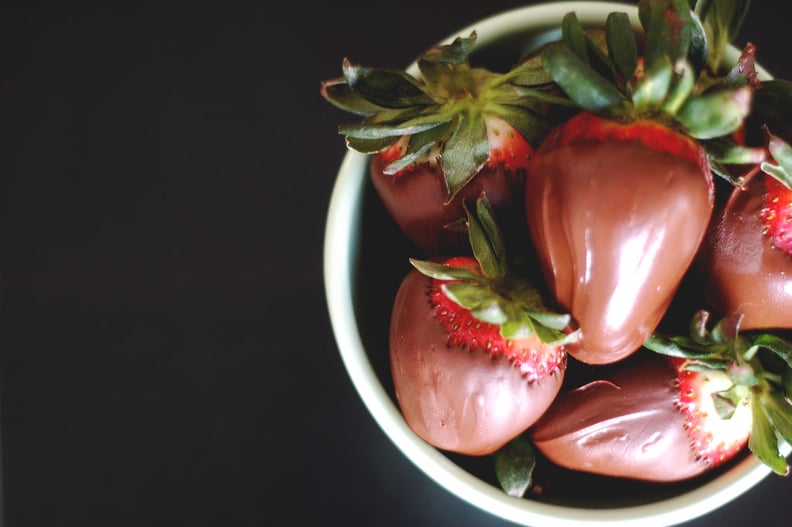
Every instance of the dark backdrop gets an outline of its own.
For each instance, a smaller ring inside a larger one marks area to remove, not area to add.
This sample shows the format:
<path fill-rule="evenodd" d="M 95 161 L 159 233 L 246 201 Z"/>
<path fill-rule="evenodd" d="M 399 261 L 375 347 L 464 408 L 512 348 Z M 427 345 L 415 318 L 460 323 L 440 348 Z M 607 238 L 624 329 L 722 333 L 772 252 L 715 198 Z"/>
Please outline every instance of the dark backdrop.
<path fill-rule="evenodd" d="M 342 367 L 327 318 L 321 272 L 323 225 L 333 178 L 346 150 L 335 129 L 342 115 L 319 98 L 319 81 L 337 75 L 344 55 L 364 64 L 402 67 L 429 45 L 480 18 L 527 2 L 465 3 L 432 0 L 373 8 L 339 1 L 312 7 L 294 1 L 261 8 L 130 7 L 0 9 L 0 296 L 3 492 L 7 526 L 273 525 L 389 525 L 506 525 L 442 490 L 398 452 L 366 412 Z M 740 500 L 693 524 L 698 527 L 733 525 L 746 521 L 771 527 L 784 526 L 791 481 L 771 477 Z M 788 23 L 765 2 L 755 2 L 744 32 L 759 46 L 759 59 L 778 76 L 791 78 Z"/>

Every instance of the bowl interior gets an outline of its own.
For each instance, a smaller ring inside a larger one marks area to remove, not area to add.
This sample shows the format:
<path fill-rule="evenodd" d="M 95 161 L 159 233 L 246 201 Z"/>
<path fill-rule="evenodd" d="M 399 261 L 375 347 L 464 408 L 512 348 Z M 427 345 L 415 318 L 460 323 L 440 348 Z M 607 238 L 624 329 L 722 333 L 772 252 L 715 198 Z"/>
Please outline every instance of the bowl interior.
<path fill-rule="evenodd" d="M 683 522 L 707 513 L 749 489 L 769 473 L 753 458 L 746 455 L 700 478 L 677 484 L 653 484 L 619 480 L 563 470 L 539 459 L 536 474 L 542 492 L 523 499 L 510 498 L 498 488 L 491 458 L 462 456 L 442 452 L 427 445 L 407 427 L 399 412 L 394 393 L 388 357 L 388 336 L 391 304 L 401 281 L 410 269 L 407 257 L 417 256 L 383 208 L 369 181 L 368 157 L 349 151 L 339 172 L 330 205 L 325 242 L 325 279 L 329 309 L 340 353 L 351 379 L 371 414 L 398 448 L 416 465 L 448 490 L 476 506 L 514 522 L 532 526 L 551 525 L 556 526 L 590 524 L 658 526 Z M 477 47 L 470 62 L 504 72 L 525 52 L 560 35 L 558 24 L 564 14 L 573 10 L 585 25 L 602 24 L 611 11 L 628 12 L 637 26 L 637 10 L 632 6 L 614 3 L 586 2 L 557 2 L 531 6 L 499 14 L 459 31 L 457 35 L 467 36 L 474 28 L 478 34 Z"/>

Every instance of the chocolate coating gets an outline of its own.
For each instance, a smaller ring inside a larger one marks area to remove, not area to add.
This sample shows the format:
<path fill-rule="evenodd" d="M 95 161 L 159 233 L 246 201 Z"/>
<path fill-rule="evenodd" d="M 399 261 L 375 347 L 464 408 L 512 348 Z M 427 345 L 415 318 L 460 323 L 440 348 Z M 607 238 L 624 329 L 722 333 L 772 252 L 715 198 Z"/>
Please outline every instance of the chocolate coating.
<path fill-rule="evenodd" d="M 649 481 L 666 482 L 685 480 L 705 472 L 709 467 L 708 463 L 694 454 L 685 427 L 685 416 L 674 406 L 678 396 L 676 372 L 663 357 L 648 355 L 626 366 L 618 368 L 609 375 L 571 391 L 562 393 L 530 432 L 535 448 L 555 464 L 573 470 L 611 476 Z"/>
<path fill-rule="evenodd" d="M 739 312 L 743 314 L 741 329 L 776 328 L 792 328 L 792 256 L 772 246 L 770 239 L 762 234 L 763 228 L 760 212 L 763 206 L 764 183 L 761 176 L 750 180 L 745 190 L 735 188 L 705 241 L 699 261 L 706 281 L 706 297 L 715 310 L 724 315 Z"/>
<path fill-rule="evenodd" d="M 433 169 L 427 164 L 423 164 L 398 176 L 383 174 L 385 163 L 382 156 L 374 155 L 371 160 L 370 167 L 372 182 L 386 209 L 410 241 L 426 256 L 458 254 L 459 248 L 467 246 L 467 233 L 465 229 L 455 231 L 446 229 L 446 225 L 466 217 L 463 205 L 465 200 L 478 198 L 485 190 L 492 207 L 501 212 L 518 210 L 521 216 L 524 175 L 523 169 L 513 173 L 500 167 L 496 168 L 485 167 L 449 202 L 443 182 L 438 171 Z"/>
<path fill-rule="evenodd" d="M 565 371 L 560 369 L 541 380 L 530 383 L 506 358 L 492 356 L 483 350 L 449 346 L 447 332 L 436 319 L 435 310 L 430 304 L 427 294 L 431 280 L 413 269 L 405 278 L 395 299 L 390 332 L 390 360 L 396 395 L 406 422 L 424 440 L 440 449 L 470 455 L 485 455 L 493 452 L 524 431 L 538 419 L 559 392 Z"/>
<path fill-rule="evenodd" d="M 580 140 L 540 152 L 530 166 L 526 182 L 526 212 L 529 228 L 547 280 L 557 300 L 574 318 L 580 327 L 582 338 L 579 347 L 569 347 L 569 354 L 590 365 L 616 362 L 633 353 L 656 328 L 698 249 L 712 214 L 713 202 L 711 180 L 703 176 L 698 163 L 655 150 L 636 140 L 599 142 Z"/>

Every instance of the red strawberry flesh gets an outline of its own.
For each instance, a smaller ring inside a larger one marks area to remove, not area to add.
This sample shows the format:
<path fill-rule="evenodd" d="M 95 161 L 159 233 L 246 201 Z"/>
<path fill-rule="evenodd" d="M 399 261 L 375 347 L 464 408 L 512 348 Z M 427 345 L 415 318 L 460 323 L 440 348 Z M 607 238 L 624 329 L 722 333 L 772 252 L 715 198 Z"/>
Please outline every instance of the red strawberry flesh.
<path fill-rule="evenodd" d="M 761 215 L 766 227 L 765 231 L 772 241 L 773 246 L 786 253 L 792 255 L 792 190 L 787 188 L 773 177 L 765 177 L 765 183 L 767 190 Z"/>

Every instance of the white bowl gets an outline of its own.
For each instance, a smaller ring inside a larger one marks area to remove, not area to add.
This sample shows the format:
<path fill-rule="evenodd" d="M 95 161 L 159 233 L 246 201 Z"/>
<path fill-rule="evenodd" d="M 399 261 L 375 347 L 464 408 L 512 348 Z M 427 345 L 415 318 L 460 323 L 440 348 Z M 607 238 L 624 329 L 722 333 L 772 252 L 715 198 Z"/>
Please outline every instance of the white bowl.
<path fill-rule="evenodd" d="M 748 491 L 769 474 L 770 470 L 751 456 L 746 456 L 708 477 L 684 484 L 654 487 L 626 497 L 618 503 L 605 501 L 593 505 L 573 496 L 547 500 L 512 498 L 466 465 L 464 459 L 446 454 L 427 444 L 408 427 L 395 401 L 388 367 L 387 326 L 390 315 L 390 302 L 399 283 L 408 270 L 406 247 L 399 244 L 400 234 L 392 227 L 372 190 L 368 177 L 368 156 L 349 151 L 341 164 L 331 198 L 325 231 L 324 264 L 326 295 L 331 321 L 342 360 L 353 384 L 370 413 L 384 432 L 409 460 L 440 485 L 461 499 L 489 513 L 518 524 L 534 527 L 572 527 L 597 525 L 647 527 L 665 527 L 690 520 L 708 513 Z M 508 49 L 510 59 L 547 40 L 559 37 L 558 25 L 564 14 L 574 10 L 583 25 L 602 25 L 608 13 L 615 11 L 628 12 L 637 27 L 637 8 L 625 4 L 604 2 L 555 2 L 529 6 L 501 13 L 475 23 L 442 41 L 449 42 L 456 36 L 468 36 L 473 29 L 478 33 L 477 48 L 495 57 L 498 50 Z M 740 52 L 732 47 L 726 60 L 735 61 Z M 759 76 L 770 78 L 763 69 Z"/>

